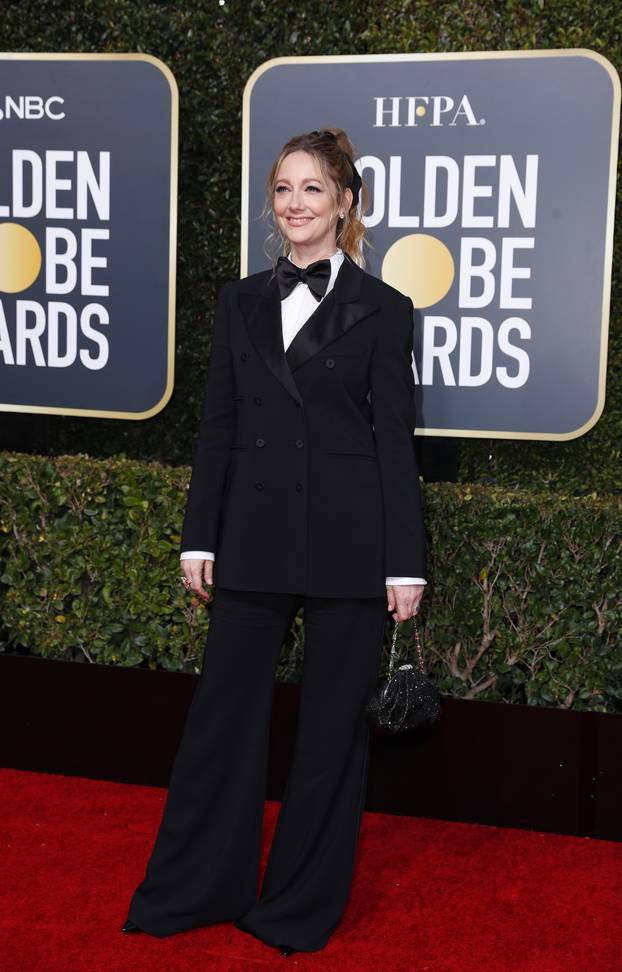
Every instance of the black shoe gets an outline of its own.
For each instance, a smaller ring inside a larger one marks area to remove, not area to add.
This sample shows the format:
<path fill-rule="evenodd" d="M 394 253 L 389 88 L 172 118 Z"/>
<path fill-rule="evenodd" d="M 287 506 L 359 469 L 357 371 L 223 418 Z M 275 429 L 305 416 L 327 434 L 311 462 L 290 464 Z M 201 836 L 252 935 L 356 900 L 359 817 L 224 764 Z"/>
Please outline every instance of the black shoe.
<path fill-rule="evenodd" d="M 124 932 L 139 932 L 142 930 L 128 919 L 125 924 L 121 930 Z"/>

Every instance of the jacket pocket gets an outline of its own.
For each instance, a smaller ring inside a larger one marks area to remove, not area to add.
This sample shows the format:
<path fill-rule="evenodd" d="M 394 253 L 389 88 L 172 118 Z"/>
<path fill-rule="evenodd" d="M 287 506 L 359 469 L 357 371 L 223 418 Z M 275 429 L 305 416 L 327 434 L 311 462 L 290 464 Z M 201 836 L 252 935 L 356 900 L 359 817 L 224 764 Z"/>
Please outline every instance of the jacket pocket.
<path fill-rule="evenodd" d="M 376 454 L 368 453 L 353 452 L 335 451 L 327 450 L 325 454 L 330 455 L 337 456 L 349 459 L 362 459 L 374 462 L 378 462 L 378 458 Z"/>

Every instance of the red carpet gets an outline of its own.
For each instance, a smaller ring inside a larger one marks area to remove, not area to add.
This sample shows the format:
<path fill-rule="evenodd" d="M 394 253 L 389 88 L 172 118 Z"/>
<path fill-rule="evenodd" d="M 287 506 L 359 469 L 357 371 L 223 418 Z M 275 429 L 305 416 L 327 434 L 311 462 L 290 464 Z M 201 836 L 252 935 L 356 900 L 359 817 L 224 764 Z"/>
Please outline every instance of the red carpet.
<path fill-rule="evenodd" d="M 476 825 L 366 813 L 364 817 L 354 883 L 347 911 L 324 951 L 286 958 L 227 923 L 198 929 L 165 939 L 120 933 L 132 890 L 140 882 L 163 807 L 166 790 L 36 773 L 0 770 L 2 843 L 0 967 L 4 972 L 257 972 L 268 969 L 313 969 L 341 972 L 545 972 L 622 972 L 622 847 L 616 843 Z M 267 803 L 264 830 L 264 863 L 279 806 Z"/>

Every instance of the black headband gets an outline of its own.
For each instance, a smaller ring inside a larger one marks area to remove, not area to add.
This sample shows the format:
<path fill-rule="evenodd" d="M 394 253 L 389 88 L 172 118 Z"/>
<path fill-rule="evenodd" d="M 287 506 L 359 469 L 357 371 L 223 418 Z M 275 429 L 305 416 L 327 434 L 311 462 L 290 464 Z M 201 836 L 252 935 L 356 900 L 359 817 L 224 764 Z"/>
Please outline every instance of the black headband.
<path fill-rule="evenodd" d="M 362 181 L 359 173 L 355 166 L 353 161 L 347 152 L 341 150 L 347 159 L 351 167 L 353 175 L 348 187 L 352 189 L 353 198 L 352 207 L 356 207 L 358 203 L 360 191 L 362 185 Z M 327 136 L 335 141 L 338 139 L 333 132 L 326 130 L 313 130 L 310 134 L 318 137 Z"/>

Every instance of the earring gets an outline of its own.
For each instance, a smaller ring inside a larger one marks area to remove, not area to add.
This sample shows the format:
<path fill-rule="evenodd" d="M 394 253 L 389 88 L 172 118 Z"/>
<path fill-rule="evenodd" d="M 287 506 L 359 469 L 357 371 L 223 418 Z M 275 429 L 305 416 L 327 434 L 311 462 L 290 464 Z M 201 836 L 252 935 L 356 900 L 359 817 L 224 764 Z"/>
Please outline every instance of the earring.
<path fill-rule="evenodd" d="M 340 213 L 340 219 L 343 219 L 344 217 L 344 213 Z"/>

